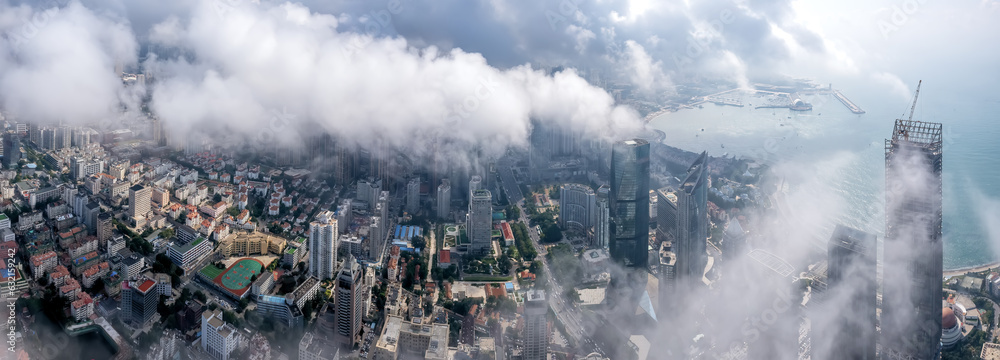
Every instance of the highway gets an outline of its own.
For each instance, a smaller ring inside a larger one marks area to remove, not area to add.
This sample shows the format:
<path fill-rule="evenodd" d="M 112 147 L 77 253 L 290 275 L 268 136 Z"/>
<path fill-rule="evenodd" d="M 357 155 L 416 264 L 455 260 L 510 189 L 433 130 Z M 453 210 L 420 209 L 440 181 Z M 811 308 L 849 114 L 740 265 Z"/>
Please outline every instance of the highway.
<path fill-rule="evenodd" d="M 562 295 L 564 291 L 551 274 L 550 265 L 546 255 L 545 247 L 541 245 L 538 232 L 529 227 L 528 233 L 531 240 L 538 253 L 536 260 L 540 260 L 545 276 L 548 290 L 546 294 L 550 307 L 558 319 L 565 327 L 567 336 L 572 340 L 574 345 L 584 353 L 588 353 L 596 351 L 603 353 L 586 335 L 588 331 L 583 322 L 577 309 L 567 304 L 567 300 Z M 520 211 L 520 219 L 525 225 L 529 224 L 523 201 L 524 197 L 513 175 L 512 169 L 515 165 L 515 161 L 506 156 L 497 163 L 503 185 L 503 190 L 510 202 L 517 204 Z"/>

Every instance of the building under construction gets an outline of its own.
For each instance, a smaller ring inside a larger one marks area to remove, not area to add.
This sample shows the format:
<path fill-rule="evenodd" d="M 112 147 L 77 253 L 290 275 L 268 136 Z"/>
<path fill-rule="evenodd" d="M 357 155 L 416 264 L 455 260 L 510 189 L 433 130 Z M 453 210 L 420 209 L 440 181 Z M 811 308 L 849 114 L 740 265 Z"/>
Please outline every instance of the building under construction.
<path fill-rule="evenodd" d="M 931 359 L 937 357 L 941 334 L 942 262 L 942 124 L 912 120 L 912 109 L 909 120 L 896 120 L 891 139 L 885 141 L 886 226 L 883 267 L 883 298 L 880 324 L 883 359 Z"/>

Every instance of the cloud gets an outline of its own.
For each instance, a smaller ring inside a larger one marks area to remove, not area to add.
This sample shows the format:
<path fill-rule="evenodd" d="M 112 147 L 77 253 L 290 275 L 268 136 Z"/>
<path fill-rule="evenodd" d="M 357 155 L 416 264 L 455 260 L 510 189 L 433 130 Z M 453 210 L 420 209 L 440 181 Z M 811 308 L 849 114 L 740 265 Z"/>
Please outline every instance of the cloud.
<path fill-rule="evenodd" d="M 912 99 L 913 94 L 903 80 L 893 73 L 885 72 L 880 72 L 871 74 L 871 79 L 883 86 L 888 88 L 889 93 L 902 99 Z"/>

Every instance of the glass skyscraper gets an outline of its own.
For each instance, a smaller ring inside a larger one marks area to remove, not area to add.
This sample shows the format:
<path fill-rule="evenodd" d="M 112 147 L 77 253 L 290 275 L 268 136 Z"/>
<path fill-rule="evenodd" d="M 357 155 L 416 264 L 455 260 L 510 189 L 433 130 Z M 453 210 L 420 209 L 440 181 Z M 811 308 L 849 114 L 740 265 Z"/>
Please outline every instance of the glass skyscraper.
<path fill-rule="evenodd" d="M 648 262 L 649 202 L 649 176 L 650 146 L 647 141 L 640 139 L 617 141 L 612 148 L 611 171 L 611 194 L 610 198 L 613 222 L 611 228 L 610 252 L 613 260 L 627 267 L 644 268 Z"/>

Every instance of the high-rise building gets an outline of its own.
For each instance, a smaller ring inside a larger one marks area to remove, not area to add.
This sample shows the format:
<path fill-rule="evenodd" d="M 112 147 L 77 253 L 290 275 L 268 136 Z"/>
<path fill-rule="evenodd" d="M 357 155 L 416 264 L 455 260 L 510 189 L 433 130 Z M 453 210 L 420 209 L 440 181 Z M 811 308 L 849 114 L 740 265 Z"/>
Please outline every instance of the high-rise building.
<path fill-rule="evenodd" d="M 524 307 L 524 344 L 523 359 L 528 360 L 543 360 L 547 359 L 547 355 L 549 340 L 549 332 L 547 319 L 548 307 L 547 299 L 543 290 L 529 290 L 526 295 L 526 299 Z"/>
<path fill-rule="evenodd" d="M 308 250 L 309 248 L 309 274 L 319 279 L 331 279 L 335 277 L 336 268 L 338 224 L 335 214 L 330 211 L 321 211 L 310 224 Z"/>
<path fill-rule="evenodd" d="M 152 192 L 152 187 L 145 187 L 138 184 L 130 187 L 129 202 L 130 206 L 129 209 L 129 216 L 134 219 L 144 218 L 150 212 Z"/>
<path fill-rule="evenodd" d="M 450 213 L 451 197 L 451 190 L 450 181 L 447 179 L 443 179 L 437 189 L 437 215 L 439 219 L 447 219 Z"/>
<path fill-rule="evenodd" d="M 469 182 L 469 201 L 471 202 L 472 193 L 473 193 L 477 190 L 483 189 L 482 177 L 478 175 L 473 175 Z"/>
<path fill-rule="evenodd" d="M 20 137 L 15 133 L 5 133 L 3 136 L 3 166 L 6 168 L 10 168 L 17 165 L 18 161 L 21 159 L 20 142 Z"/>
<path fill-rule="evenodd" d="M 943 261 L 942 230 L 942 124 L 908 120 L 896 120 L 891 138 L 885 141 L 886 227 L 884 245 L 882 315 L 880 321 L 883 352 L 890 358 L 930 359 L 936 355 L 942 334 L 941 300 L 942 296 L 941 278 Z"/>
<path fill-rule="evenodd" d="M 656 191 L 658 199 L 656 204 L 657 210 L 656 218 L 657 226 L 657 241 L 670 241 L 671 243 L 676 239 L 677 217 L 677 196 L 675 191 L 668 187 L 659 189 Z"/>
<path fill-rule="evenodd" d="M 748 293 L 737 311 L 745 311 L 749 322 L 756 324 L 763 315 L 769 317 L 768 326 L 745 327 L 744 335 L 755 338 L 747 343 L 747 359 L 798 359 L 802 329 L 801 302 L 801 292 L 796 293 L 799 287 L 792 279 L 795 268 L 779 257 L 761 249 L 755 249 L 747 254 L 747 262 L 739 264 L 743 267 L 735 272 L 736 280 L 745 283 L 744 288 Z"/>
<path fill-rule="evenodd" d="M 374 211 L 378 200 L 382 185 L 381 180 L 376 180 L 371 179 L 367 180 L 359 180 L 357 183 L 357 194 L 356 196 L 357 200 L 365 202 L 369 207 L 369 211 Z"/>
<path fill-rule="evenodd" d="M 812 349 L 817 358 L 824 359 L 838 358 L 864 360 L 874 360 L 876 355 L 876 314 L 877 292 L 876 268 L 877 254 L 876 236 L 859 230 L 837 225 L 829 242 L 828 252 L 827 283 L 828 288 L 826 298 L 834 297 L 850 303 L 851 311 L 835 316 L 819 316 L 823 321 L 816 324 L 813 338 L 826 339 L 820 343 L 829 344 L 829 348 L 818 348 L 815 344 Z M 839 313 L 837 311 L 826 311 L 827 315 Z M 826 310 L 821 303 L 818 308 Z"/>
<path fill-rule="evenodd" d="M 112 221 L 112 215 L 108 212 L 100 213 L 97 218 L 97 235 L 99 243 L 103 248 L 111 238 L 114 228 Z"/>
<path fill-rule="evenodd" d="M 159 295 L 156 289 L 156 283 L 152 280 L 144 278 L 125 281 L 121 282 L 121 293 L 122 297 L 121 312 L 123 322 L 137 328 L 143 327 L 150 321 L 156 313 Z"/>
<path fill-rule="evenodd" d="M 406 209 L 410 214 L 415 214 L 419 210 L 420 204 L 420 178 L 411 178 L 407 184 L 407 188 Z"/>
<path fill-rule="evenodd" d="M 676 239 L 673 246 L 674 251 L 677 256 L 677 278 L 682 281 L 701 282 L 707 262 L 706 247 L 709 223 L 707 205 L 708 176 L 707 171 L 707 153 L 703 152 L 689 168 L 686 176 L 677 192 L 677 218 Z"/>
<path fill-rule="evenodd" d="M 41 130 L 41 138 L 42 142 L 41 147 L 44 149 L 51 150 L 55 149 L 56 137 L 56 133 L 55 129 L 49 128 L 45 128 Z"/>
<path fill-rule="evenodd" d="M 447 323 L 427 322 L 422 322 L 420 318 L 416 318 L 411 321 L 405 321 L 399 316 L 390 313 L 386 318 L 382 331 L 377 340 L 373 345 L 372 358 L 377 360 L 414 359 L 437 360 L 451 359 L 447 351 L 448 331 Z"/>
<path fill-rule="evenodd" d="M 593 189 L 588 186 L 580 184 L 565 184 L 560 187 L 560 194 L 559 203 L 560 207 L 559 218 L 560 226 L 564 229 L 571 229 L 586 234 L 595 221 L 597 207 L 596 202 L 596 195 Z"/>
<path fill-rule="evenodd" d="M 58 150 L 68 148 L 72 146 L 72 129 L 65 126 L 61 126 L 55 130 L 55 137 L 54 148 Z"/>
<path fill-rule="evenodd" d="M 595 218 L 593 246 L 599 248 L 607 248 L 609 244 L 611 228 L 610 227 L 611 220 L 610 201 L 610 186 L 604 184 L 597 191 Z"/>
<path fill-rule="evenodd" d="M 202 313 L 201 330 L 201 347 L 212 359 L 219 360 L 228 360 L 231 354 L 236 347 L 238 342 L 238 334 L 236 329 L 233 325 L 226 323 L 223 319 L 223 312 L 219 308 L 214 311 L 206 311 Z"/>
<path fill-rule="evenodd" d="M 337 330 L 336 334 L 341 344 L 348 348 L 352 348 L 361 331 L 361 320 L 364 313 L 362 290 L 367 285 L 362 282 L 363 271 L 360 264 L 350 255 L 336 278 Z"/>
<path fill-rule="evenodd" d="M 488 255 L 491 249 L 492 221 L 492 199 L 491 194 L 488 190 L 480 189 L 472 193 L 472 197 L 469 206 L 469 211 L 467 225 L 467 232 L 470 242 L 470 246 L 469 250 L 473 253 L 483 255 Z"/>
<path fill-rule="evenodd" d="M 611 207 L 613 220 L 610 243 L 610 252 L 613 260 L 627 267 L 636 268 L 644 268 L 648 265 L 649 191 L 649 143 L 641 138 L 616 142 L 612 148 L 611 179 Z"/>

